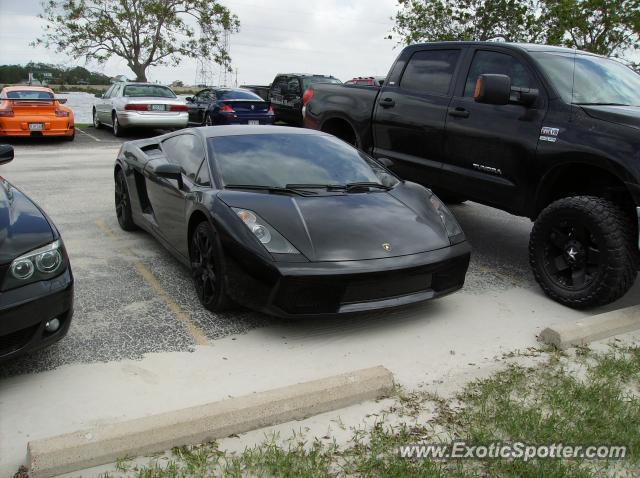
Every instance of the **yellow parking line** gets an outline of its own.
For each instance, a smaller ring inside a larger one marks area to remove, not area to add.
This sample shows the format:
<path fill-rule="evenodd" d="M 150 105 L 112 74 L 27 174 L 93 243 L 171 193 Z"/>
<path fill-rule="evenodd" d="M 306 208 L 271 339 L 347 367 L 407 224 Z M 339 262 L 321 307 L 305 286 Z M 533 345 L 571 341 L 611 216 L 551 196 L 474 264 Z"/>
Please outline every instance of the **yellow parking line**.
<path fill-rule="evenodd" d="M 203 330 L 198 327 L 175 301 L 170 296 L 162 286 L 155 276 L 140 260 L 135 260 L 134 265 L 139 274 L 164 302 L 177 319 L 182 322 L 191 337 L 197 345 L 208 345 L 208 340 Z M 103 220 L 97 220 L 96 224 L 106 235 L 115 240 L 118 240 L 117 236 Z"/>

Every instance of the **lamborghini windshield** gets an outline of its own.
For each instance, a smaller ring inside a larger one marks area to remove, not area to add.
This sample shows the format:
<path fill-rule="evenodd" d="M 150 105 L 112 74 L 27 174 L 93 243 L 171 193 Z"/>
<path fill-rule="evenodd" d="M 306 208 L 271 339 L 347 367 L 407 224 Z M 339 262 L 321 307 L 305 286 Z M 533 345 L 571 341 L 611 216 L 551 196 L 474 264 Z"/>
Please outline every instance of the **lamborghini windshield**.
<path fill-rule="evenodd" d="M 596 56 L 577 53 L 533 52 L 532 54 L 545 72 L 561 96 L 567 103 L 587 105 L 603 105 L 640 106 L 640 75 L 618 61 Z"/>
<path fill-rule="evenodd" d="M 284 188 L 290 185 L 343 185 L 353 183 L 361 183 L 388 184 L 389 180 L 396 182 L 383 168 L 358 150 L 338 139 L 330 136 L 314 134 L 281 134 L 258 134 L 236 135 L 210 138 L 210 143 L 216 163 L 225 185 L 246 185 L 279 188 Z"/>

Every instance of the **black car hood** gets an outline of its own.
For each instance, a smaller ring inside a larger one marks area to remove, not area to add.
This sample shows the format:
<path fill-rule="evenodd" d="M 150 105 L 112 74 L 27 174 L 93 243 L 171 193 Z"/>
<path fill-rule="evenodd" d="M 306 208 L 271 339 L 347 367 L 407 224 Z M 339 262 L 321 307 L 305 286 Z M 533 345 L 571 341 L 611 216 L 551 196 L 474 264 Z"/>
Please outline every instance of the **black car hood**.
<path fill-rule="evenodd" d="M 248 209 L 255 212 L 277 230 L 311 261 L 340 261 L 373 259 L 413 254 L 448 247 L 450 243 L 440 218 L 431 207 L 425 189 L 420 188 L 424 191 L 420 200 L 413 201 L 416 206 L 409 207 L 405 198 L 392 192 L 374 192 L 311 196 L 305 197 L 293 195 L 268 194 L 256 192 L 222 191 L 219 196 L 225 203 L 232 207 Z M 382 245 L 388 243 L 388 250 Z M 414 194 L 409 193 L 410 200 Z"/>
<path fill-rule="evenodd" d="M 584 111 L 590 116 L 594 118 L 618 124 L 620 124 L 640 129 L 640 107 L 634 106 L 619 106 L 581 105 Z"/>
<path fill-rule="evenodd" d="M 0 264 L 6 264 L 22 254 L 53 241 L 54 235 L 48 220 L 36 205 L 32 202 L 30 198 L 12 186 L 9 182 L 0 177 Z"/>

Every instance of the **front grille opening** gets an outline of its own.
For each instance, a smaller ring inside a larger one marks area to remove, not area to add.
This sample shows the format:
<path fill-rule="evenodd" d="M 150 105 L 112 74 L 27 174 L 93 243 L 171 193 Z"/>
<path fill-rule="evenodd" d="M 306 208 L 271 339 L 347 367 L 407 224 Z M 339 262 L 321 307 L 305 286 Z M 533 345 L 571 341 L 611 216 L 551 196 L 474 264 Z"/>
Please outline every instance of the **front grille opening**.
<path fill-rule="evenodd" d="M 23 329 L 17 331 L 7 335 L 0 337 L 0 356 L 7 355 L 20 349 L 28 343 L 36 332 L 40 324 L 36 324 L 36 325 Z"/>

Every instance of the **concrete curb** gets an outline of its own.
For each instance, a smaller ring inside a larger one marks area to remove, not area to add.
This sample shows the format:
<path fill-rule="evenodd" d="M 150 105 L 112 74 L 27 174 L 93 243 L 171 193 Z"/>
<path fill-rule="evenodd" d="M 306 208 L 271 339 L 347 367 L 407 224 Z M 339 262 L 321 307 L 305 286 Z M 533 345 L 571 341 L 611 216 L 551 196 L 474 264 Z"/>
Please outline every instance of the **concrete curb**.
<path fill-rule="evenodd" d="M 173 447 L 200 443 L 341 408 L 363 401 L 379 398 L 390 393 L 393 388 L 393 376 L 386 368 L 379 366 L 317 380 L 171 412 L 150 416 L 29 442 L 28 449 L 30 467 L 29 471 L 31 478 L 45 478 L 113 462 L 126 456 L 137 456 L 165 451 Z"/>
<path fill-rule="evenodd" d="M 640 328 L 640 305 L 593 316 L 573 323 L 553 325 L 544 329 L 538 339 L 547 344 L 563 349 L 577 345 L 584 345 L 590 342 L 629 332 Z"/>

